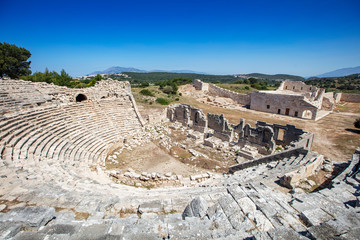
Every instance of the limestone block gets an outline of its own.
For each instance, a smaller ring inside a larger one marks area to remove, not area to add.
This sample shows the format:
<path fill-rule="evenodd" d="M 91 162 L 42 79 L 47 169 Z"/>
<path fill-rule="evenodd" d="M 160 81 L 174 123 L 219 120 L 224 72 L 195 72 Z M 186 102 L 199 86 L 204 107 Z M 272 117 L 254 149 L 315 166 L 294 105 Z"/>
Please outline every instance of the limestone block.
<path fill-rule="evenodd" d="M 59 234 L 67 234 L 72 235 L 80 229 L 81 225 L 80 223 L 66 223 L 61 224 L 57 224 L 45 226 L 42 230 L 38 232 L 43 233 L 44 233 L 48 235 Z"/>
<path fill-rule="evenodd" d="M 333 217 L 322 210 L 323 209 L 317 208 L 312 208 L 314 209 L 309 209 L 302 212 L 301 211 L 300 218 L 309 226 L 315 226 L 333 219 Z"/>
<path fill-rule="evenodd" d="M 208 208 L 208 204 L 206 200 L 199 196 L 192 200 L 186 207 L 182 215 L 183 219 L 184 219 L 187 217 L 204 217 Z"/>
<path fill-rule="evenodd" d="M 244 198 L 237 199 L 238 204 L 246 216 L 247 215 L 251 213 L 254 213 L 256 210 L 256 206 L 251 199 L 247 197 L 242 197 Z"/>
<path fill-rule="evenodd" d="M 70 239 L 72 240 L 89 239 L 87 240 L 98 239 L 102 239 L 108 232 L 111 225 L 109 224 L 103 224 L 99 223 L 97 224 L 91 224 L 82 226 L 79 231 L 72 235 Z"/>
<path fill-rule="evenodd" d="M 13 209 L 9 212 L 5 214 L 1 214 L 0 217 L 0 222 L 22 223 L 26 226 L 33 227 L 39 227 L 44 225 L 52 219 L 55 215 L 55 210 L 54 208 L 46 207 L 19 207 Z"/>
<path fill-rule="evenodd" d="M 22 224 L 18 224 L 10 223 L 1 222 L 0 227 L 0 239 L 8 239 L 14 236 L 21 230 Z"/>

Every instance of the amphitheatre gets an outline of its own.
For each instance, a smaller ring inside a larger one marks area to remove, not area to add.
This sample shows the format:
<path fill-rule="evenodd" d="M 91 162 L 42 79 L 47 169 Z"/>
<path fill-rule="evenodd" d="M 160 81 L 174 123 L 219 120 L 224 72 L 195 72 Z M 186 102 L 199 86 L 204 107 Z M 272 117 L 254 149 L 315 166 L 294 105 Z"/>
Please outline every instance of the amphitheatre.
<path fill-rule="evenodd" d="M 129 82 L 109 79 L 100 81 L 93 88 L 71 89 L 50 84 L 8 79 L 0 79 L 0 239 L 359 239 L 360 231 L 360 142 L 359 133 L 351 128 L 355 118 L 359 118 L 360 99 L 358 95 L 326 93 L 322 90 L 298 82 L 284 81 L 276 91 L 241 95 L 198 80 L 191 85 L 181 86 L 182 100 L 165 108 L 137 105 Z"/>

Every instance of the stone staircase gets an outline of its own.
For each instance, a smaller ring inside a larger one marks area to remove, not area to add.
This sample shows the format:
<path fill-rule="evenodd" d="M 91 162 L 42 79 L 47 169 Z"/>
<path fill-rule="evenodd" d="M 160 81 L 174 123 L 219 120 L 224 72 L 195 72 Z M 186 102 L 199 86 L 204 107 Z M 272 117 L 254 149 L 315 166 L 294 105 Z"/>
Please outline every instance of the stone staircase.
<path fill-rule="evenodd" d="M 16 208 L 7 213 L 0 213 L 0 236 L 4 239 L 159 239 L 267 239 L 271 240 L 284 239 L 358 239 L 360 231 L 360 215 L 357 205 L 351 202 L 358 197 L 359 182 L 355 179 L 359 169 L 360 152 L 354 155 L 353 162 L 339 179 L 335 179 L 333 186 L 313 193 L 297 193 L 287 194 L 270 187 L 258 181 L 253 181 L 246 183 L 238 183 L 235 176 L 231 176 L 233 184 L 211 189 L 207 189 L 190 203 L 194 217 L 178 213 L 167 214 L 174 204 L 179 203 L 166 200 L 140 203 L 137 214 L 132 212 L 124 218 L 109 213 L 114 212 L 122 200 L 120 195 L 109 198 L 105 195 L 88 195 L 85 191 L 82 199 L 74 195 L 69 195 L 64 191 L 57 196 L 64 203 L 56 208 L 72 208 L 78 212 L 83 212 L 90 208 L 94 209 L 87 220 L 76 219 L 74 212 L 68 211 L 56 211 L 50 207 L 52 193 L 48 195 L 46 186 L 43 193 L 39 194 L 38 188 L 37 199 L 33 199 L 34 193 L 24 194 L 20 200 L 28 200 L 29 205 L 44 200 L 44 207 L 22 207 Z M 179 195 L 179 190 L 183 193 L 180 189 L 172 189 L 172 194 Z M 170 193 L 170 191 L 158 188 L 157 192 Z M 196 192 L 200 192 L 198 188 L 189 188 Z M 131 200 L 136 202 L 136 196 Z M 92 182 L 93 187 L 98 184 Z M 103 188 L 105 193 L 109 189 Z"/>

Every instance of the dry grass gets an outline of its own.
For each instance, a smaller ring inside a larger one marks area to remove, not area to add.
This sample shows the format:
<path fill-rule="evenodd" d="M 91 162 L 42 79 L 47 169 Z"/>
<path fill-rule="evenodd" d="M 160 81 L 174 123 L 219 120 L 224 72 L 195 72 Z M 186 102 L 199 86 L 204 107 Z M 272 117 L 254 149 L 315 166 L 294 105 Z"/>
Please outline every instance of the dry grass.
<path fill-rule="evenodd" d="M 251 93 L 253 91 L 257 91 L 257 89 L 251 87 L 251 84 L 233 84 L 225 83 L 216 84 L 216 85 L 222 88 L 226 89 L 243 94 Z M 278 88 L 276 87 L 271 87 L 267 86 L 268 90 L 274 90 Z M 248 89 L 245 88 L 248 87 Z"/>

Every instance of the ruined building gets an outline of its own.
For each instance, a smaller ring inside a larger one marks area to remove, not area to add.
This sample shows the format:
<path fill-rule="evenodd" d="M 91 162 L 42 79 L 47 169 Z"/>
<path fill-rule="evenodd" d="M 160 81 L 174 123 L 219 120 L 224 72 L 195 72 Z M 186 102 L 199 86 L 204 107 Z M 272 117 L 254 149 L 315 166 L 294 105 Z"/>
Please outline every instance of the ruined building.
<path fill-rule="evenodd" d="M 313 86 L 309 86 L 302 82 L 298 81 L 283 81 L 277 90 L 273 91 L 255 91 L 248 94 L 241 94 L 225 89 L 219 87 L 209 83 L 205 83 L 199 80 L 194 80 L 194 87 L 198 90 L 207 91 L 209 94 L 217 96 L 230 98 L 240 105 L 246 106 L 253 110 L 302 118 L 307 119 L 317 120 L 332 111 L 336 102 L 340 101 L 341 98 L 354 99 L 356 98 L 345 94 L 335 94 L 331 92 L 325 94 L 325 90 Z"/>

